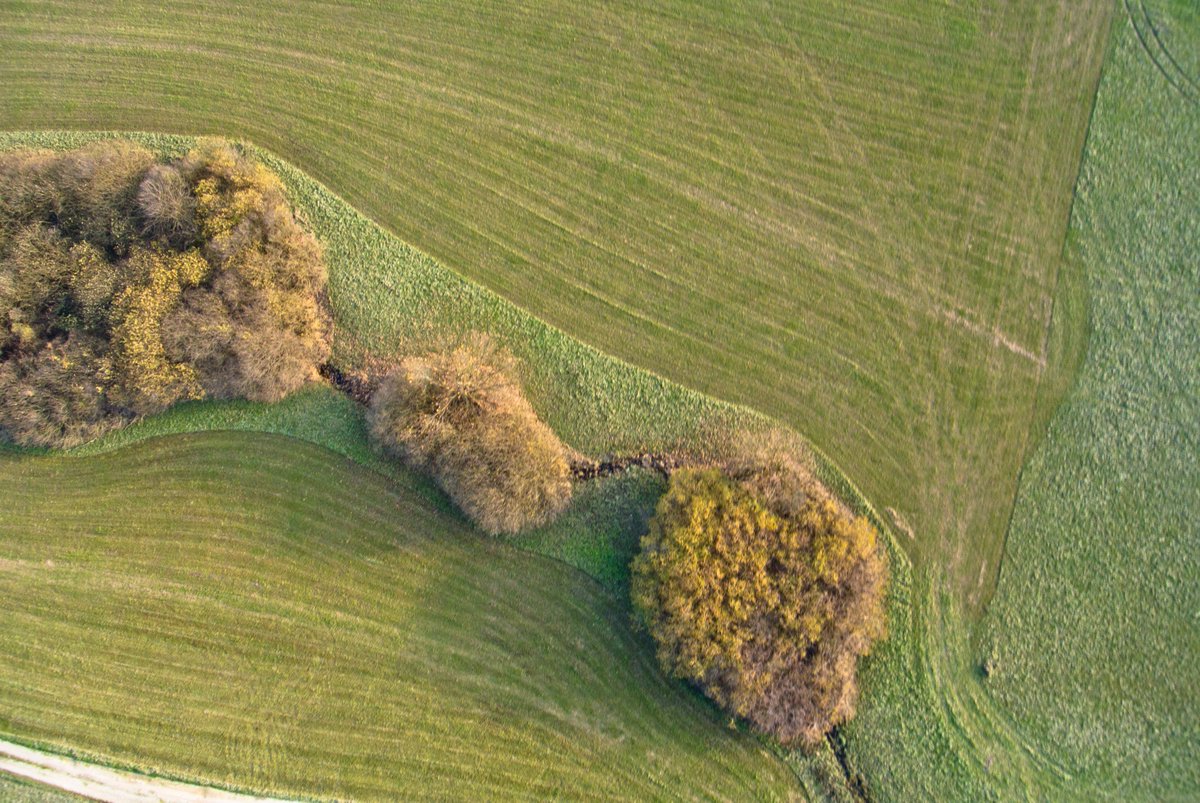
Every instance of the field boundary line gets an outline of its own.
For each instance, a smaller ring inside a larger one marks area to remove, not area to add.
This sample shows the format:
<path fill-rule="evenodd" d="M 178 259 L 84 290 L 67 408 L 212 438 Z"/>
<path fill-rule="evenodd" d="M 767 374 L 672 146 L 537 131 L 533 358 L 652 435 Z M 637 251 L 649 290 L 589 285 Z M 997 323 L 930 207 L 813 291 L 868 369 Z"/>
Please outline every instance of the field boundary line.
<path fill-rule="evenodd" d="M 1071 231 L 1089 144 L 1098 103 L 1099 93 L 1110 55 L 1115 46 L 1115 13 L 1110 13 L 1104 37 L 1104 54 L 1090 91 L 1090 106 L 1080 145 L 1070 202 L 1067 211 L 1067 223 L 1059 256 L 1059 265 L 1055 273 L 1050 316 L 1043 334 L 1041 351 L 1043 358 L 1032 403 L 1035 414 L 1025 435 L 1025 442 L 1022 447 L 1022 459 L 1016 476 L 990 594 L 980 610 L 981 619 L 985 615 L 1000 584 L 1008 552 L 1008 543 L 1015 516 L 1017 498 L 1021 490 L 1027 464 L 1040 444 L 1040 440 L 1030 449 L 1031 438 L 1034 428 L 1039 426 L 1036 413 L 1042 402 L 1050 357 L 1050 339 L 1054 326 L 1054 319 L 1062 300 L 1060 296 L 1063 272 L 1070 269 L 1067 263 L 1073 256 L 1071 250 Z M 1044 437 L 1057 410 L 1066 401 L 1078 380 L 1077 371 L 1056 404 L 1055 409 L 1040 427 Z M 1085 321 L 1085 335 L 1083 349 L 1085 355 L 1090 337 L 1090 321 Z M 1086 300 L 1090 306 L 1090 292 Z"/>
<path fill-rule="evenodd" d="M 210 801 L 214 803 L 272 803 L 286 799 L 257 796 L 229 791 L 213 787 L 156 777 L 88 762 L 64 755 L 35 749 L 0 738 L 0 771 L 100 801 L 119 803 L 126 801 L 161 801 L 165 803 L 183 803 L 187 801 Z"/>

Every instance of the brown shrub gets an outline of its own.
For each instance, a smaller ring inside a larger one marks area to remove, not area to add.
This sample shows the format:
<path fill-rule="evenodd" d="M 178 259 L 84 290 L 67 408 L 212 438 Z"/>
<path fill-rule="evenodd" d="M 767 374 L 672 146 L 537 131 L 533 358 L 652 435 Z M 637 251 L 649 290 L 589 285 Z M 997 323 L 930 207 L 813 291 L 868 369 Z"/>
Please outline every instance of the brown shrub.
<path fill-rule="evenodd" d="M 287 205 L 277 179 L 228 146 L 210 144 L 188 156 L 184 171 L 195 182 L 200 226 L 211 237 L 204 250 L 215 269 L 213 282 L 185 293 L 182 304 L 164 322 L 165 344 L 175 359 L 195 366 L 206 394 L 218 398 L 242 397 L 258 401 L 277 401 L 317 376 L 319 365 L 329 358 L 331 323 L 324 301 L 327 277 L 321 249 L 314 237 L 299 226 Z"/>
<path fill-rule="evenodd" d="M 782 516 L 740 483 L 714 469 L 677 471 L 673 476 L 633 565 L 632 596 L 639 615 L 657 642 L 659 660 L 668 672 L 697 684 L 719 704 L 785 744 L 815 744 L 830 728 L 852 716 L 857 693 L 857 661 L 884 632 L 883 598 L 886 575 L 879 538 L 867 520 L 852 516 L 830 498 L 811 494 Z"/>
<path fill-rule="evenodd" d="M 472 520 L 489 534 L 514 533 L 548 521 L 566 506 L 572 490 L 565 446 L 537 416 L 516 382 L 516 366 L 513 358 L 482 335 L 472 336 L 450 349 L 404 360 L 398 369 L 385 378 L 372 398 L 370 422 L 375 439 L 417 466 L 431 472 L 437 482 Z"/>
<path fill-rule="evenodd" d="M 59 190 L 56 211 L 57 223 L 65 235 L 73 240 L 84 240 L 118 257 L 125 255 L 138 237 L 140 228 L 136 222 L 138 188 L 146 172 L 154 163 L 154 156 L 142 146 L 123 140 L 112 140 L 92 143 L 62 155 L 55 171 L 55 179 Z"/>
<path fill-rule="evenodd" d="M 197 244 L 197 229 L 195 221 L 195 200 L 187 181 L 175 165 L 158 164 L 149 169 L 138 187 L 137 206 L 142 222 L 143 233 L 150 238 L 162 238 L 174 248 L 183 249 Z"/>
<path fill-rule="evenodd" d="M 105 343 L 73 333 L 65 340 L 48 343 L 34 353 L 19 355 L 0 363 L 0 433 L 20 445 L 66 448 L 88 441 L 125 422 L 122 416 L 108 407 L 104 392 L 108 365 L 102 355 Z"/>
<path fill-rule="evenodd" d="M 59 192 L 55 176 L 55 170 L 59 160 L 59 155 L 51 151 L 33 150 L 14 150 L 0 153 L 0 255 L 4 252 L 13 235 L 20 229 L 31 223 L 49 221 L 58 205 Z"/>
<path fill-rule="evenodd" d="M 0 310 L 10 337 L 23 333 L 25 341 L 33 337 L 40 340 L 57 327 L 58 314 L 64 310 L 71 271 L 71 261 L 67 243 L 55 229 L 36 223 L 21 228 L 13 238 L 7 255 L 0 263 Z"/>

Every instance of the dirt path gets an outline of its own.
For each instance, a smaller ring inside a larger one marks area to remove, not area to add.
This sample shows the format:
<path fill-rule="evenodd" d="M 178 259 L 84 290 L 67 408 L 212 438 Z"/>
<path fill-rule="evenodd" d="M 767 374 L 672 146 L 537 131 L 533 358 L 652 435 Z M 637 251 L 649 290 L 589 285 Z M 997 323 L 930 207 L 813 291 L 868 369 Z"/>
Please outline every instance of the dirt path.
<path fill-rule="evenodd" d="M 32 749 L 0 739 L 0 772 L 5 772 L 100 801 L 152 801 L 164 803 L 182 803 L 186 801 L 209 801 L 215 803 L 247 803 L 279 800 L 235 793 L 208 787 L 161 779 L 87 763 L 63 756 Z"/>

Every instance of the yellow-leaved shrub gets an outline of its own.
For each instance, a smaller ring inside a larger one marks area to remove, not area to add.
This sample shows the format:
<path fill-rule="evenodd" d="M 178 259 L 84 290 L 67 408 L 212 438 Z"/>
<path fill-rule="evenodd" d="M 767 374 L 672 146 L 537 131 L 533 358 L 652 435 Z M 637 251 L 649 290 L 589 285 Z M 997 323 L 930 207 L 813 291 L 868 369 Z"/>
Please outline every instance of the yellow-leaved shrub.
<path fill-rule="evenodd" d="M 632 568 L 632 595 L 637 613 L 657 643 L 659 661 L 668 672 L 696 684 L 721 706 L 784 743 L 810 745 L 853 714 L 857 691 L 855 674 L 858 660 L 884 632 L 883 598 L 886 575 L 881 544 L 874 528 L 863 518 L 850 513 L 825 493 L 811 493 L 815 483 L 803 485 L 809 492 L 789 505 L 769 505 L 749 488 L 715 468 L 675 471 Z"/>

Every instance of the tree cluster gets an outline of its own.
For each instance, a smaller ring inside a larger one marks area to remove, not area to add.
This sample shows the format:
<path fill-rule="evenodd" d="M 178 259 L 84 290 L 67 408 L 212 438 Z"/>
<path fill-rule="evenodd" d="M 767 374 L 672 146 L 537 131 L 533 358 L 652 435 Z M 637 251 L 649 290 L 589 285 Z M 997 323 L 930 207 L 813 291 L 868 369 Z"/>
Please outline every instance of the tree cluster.
<path fill-rule="evenodd" d="M 514 359 L 484 335 L 474 335 L 447 349 L 407 358 L 385 378 L 371 400 L 371 429 L 376 440 L 418 468 L 428 471 L 464 513 L 489 534 L 512 534 L 548 521 L 564 508 L 571 496 L 572 488 L 566 449 L 552 430 L 540 420 L 522 392 Z"/>
<path fill-rule="evenodd" d="M 0 154 L 0 435 L 24 445 L 68 447 L 181 400 L 211 397 L 275 401 L 309 380 L 329 354 L 330 324 L 324 301 L 326 273 L 319 245 L 294 219 L 277 177 L 227 144 L 209 141 L 179 160 L 163 164 L 143 147 L 124 141 L 106 141 L 68 152 L 14 151 Z"/>
<path fill-rule="evenodd" d="M 636 610 L 657 643 L 659 659 L 665 670 L 697 685 L 722 707 L 787 745 L 817 743 L 829 729 L 852 716 L 857 696 L 857 662 L 884 633 L 885 563 L 877 533 L 870 523 L 839 506 L 810 476 L 791 467 L 749 470 L 742 466 L 741 480 L 718 468 L 680 470 L 673 475 L 633 565 L 632 592 Z"/>

